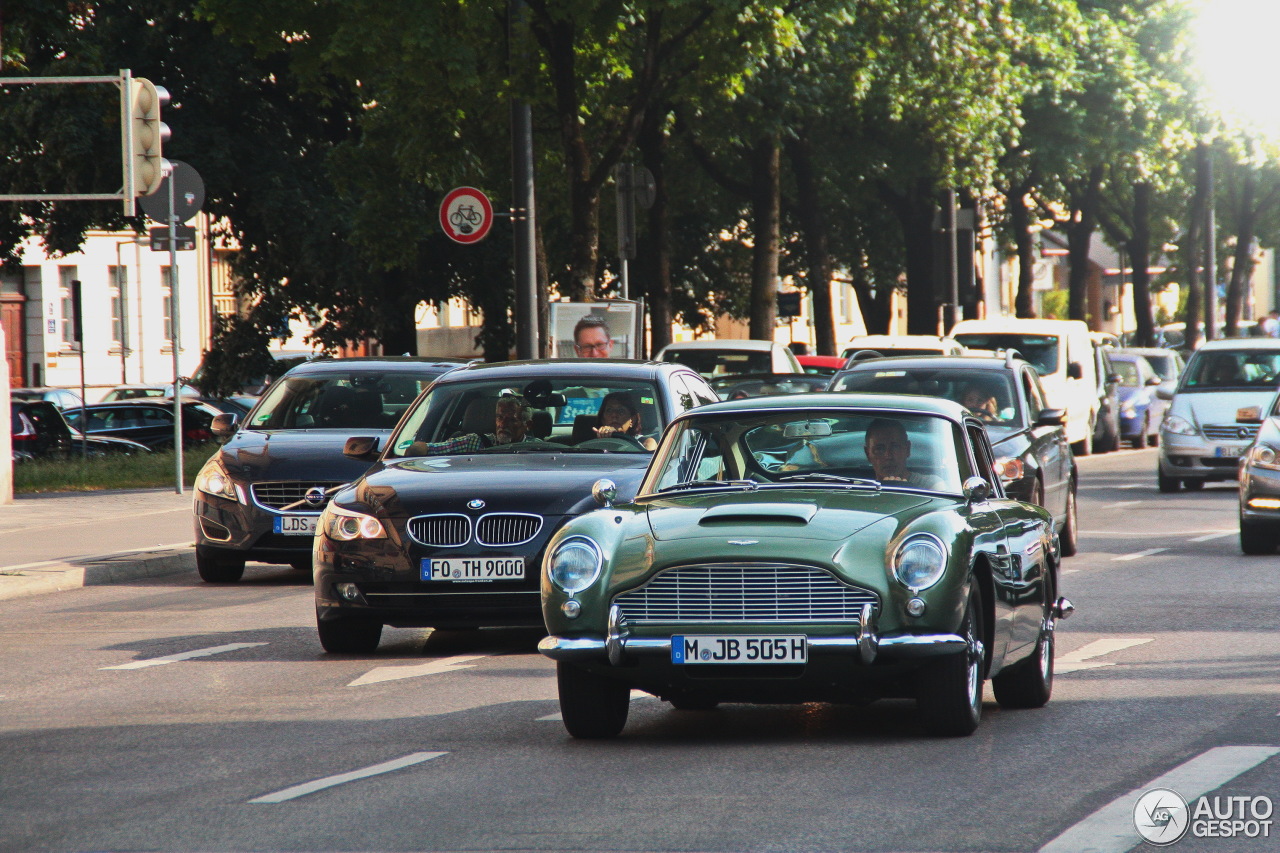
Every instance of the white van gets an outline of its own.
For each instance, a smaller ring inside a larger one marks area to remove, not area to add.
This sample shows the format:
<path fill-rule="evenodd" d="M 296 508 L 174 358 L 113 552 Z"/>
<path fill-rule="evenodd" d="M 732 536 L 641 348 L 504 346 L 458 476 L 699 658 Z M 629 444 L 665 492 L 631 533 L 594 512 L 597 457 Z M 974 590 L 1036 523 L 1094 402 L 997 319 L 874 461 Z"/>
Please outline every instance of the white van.
<path fill-rule="evenodd" d="M 1097 364 L 1089 328 L 1083 321 L 1002 318 L 998 319 L 959 321 L 949 335 L 969 349 L 1002 350 L 1015 349 L 1039 372 L 1049 407 L 1066 409 L 1066 436 L 1079 456 L 1092 452 L 1099 407 Z"/>

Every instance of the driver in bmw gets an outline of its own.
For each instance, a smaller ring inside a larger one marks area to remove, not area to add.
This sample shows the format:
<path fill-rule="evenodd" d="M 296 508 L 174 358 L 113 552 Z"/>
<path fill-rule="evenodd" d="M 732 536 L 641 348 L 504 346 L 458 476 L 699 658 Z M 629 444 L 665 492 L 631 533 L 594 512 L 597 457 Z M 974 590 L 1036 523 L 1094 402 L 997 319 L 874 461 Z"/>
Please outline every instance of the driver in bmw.
<path fill-rule="evenodd" d="M 415 441 L 409 451 L 415 455 L 455 455 L 475 452 L 492 446 L 522 443 L 545 443 L 540 439 L 527 433 L 532 416 L 532 408 L 525 398 L 517 395 L 505 394 L 496 401 L 494 432 L 489 434 L 469 433 L 439 442 L 427 442 Z"/>

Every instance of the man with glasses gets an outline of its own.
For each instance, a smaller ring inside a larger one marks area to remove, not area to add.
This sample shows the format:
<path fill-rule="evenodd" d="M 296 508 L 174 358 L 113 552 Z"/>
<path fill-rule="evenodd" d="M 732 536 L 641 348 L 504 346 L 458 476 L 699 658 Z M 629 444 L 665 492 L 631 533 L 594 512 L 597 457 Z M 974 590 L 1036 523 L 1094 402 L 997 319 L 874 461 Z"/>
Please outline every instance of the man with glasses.
<path fill-rule="evenodd" d="M 601 315 L 589 314 L 578 321 L 574 328 L 574 347 L 578 357 L 591 358 L 607 358 L 611 356 L 613 341 L 607 323 Z"/>

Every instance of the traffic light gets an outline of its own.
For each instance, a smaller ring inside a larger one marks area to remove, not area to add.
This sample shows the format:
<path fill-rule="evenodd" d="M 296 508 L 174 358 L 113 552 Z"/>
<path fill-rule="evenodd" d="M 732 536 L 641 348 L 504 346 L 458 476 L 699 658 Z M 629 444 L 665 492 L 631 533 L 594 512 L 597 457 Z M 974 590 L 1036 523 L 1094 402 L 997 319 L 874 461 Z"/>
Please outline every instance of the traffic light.
<path fill-rule="evenodd" d="M 157 191 L 164 177 L 163 143 L 169 139 L 169 129 L 161 120 L 161 107 L 168 104 L 170 99 L 166 89 L 155 85 L 145 78 L 130 78 L 129 83 L 129 102 L 132 150 L 125 155 L 132 157 L 131 186 L 127 188 L 130 196 L 151 195 Z"/>

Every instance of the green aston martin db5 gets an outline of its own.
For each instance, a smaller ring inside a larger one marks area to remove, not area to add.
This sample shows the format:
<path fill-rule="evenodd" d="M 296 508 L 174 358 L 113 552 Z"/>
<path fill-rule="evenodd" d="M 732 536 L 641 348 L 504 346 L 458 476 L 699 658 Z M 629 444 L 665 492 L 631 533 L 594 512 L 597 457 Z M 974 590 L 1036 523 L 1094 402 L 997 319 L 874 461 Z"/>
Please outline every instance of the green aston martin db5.
<path fill-rule="evenodd" d="M 558 531 L 546 549 L 541 580 L 543 615 L 549 632 L 538 648 L 557 662 L 559 697 L 565 728 L 576 738 L 614 737 L 624 729 L 632 688 L 649 692 L 683 710 L 711 709 L 721 702 L 792 703 L 822 701 L 859 703 L 881 698 L 915 698 L 923 727 L 936 735 L 968 735 L 979 723 L 984 681 L 989 677 L 1001 707 L 1043 707 L 1052 690 L 1055 622 L 1074 609 L 1058 592 L 1060 553 L 1051 515 L 1039 507 L 1005 498 L 984 426 L 955 403 L 933 398 L 861 394 L 816 394 L 717 403 L 688 411 L 669 425 L 634 500 L 614 505 L 611 482 L 602 479 L 593 489 L 602 508 L 572 519 Z"/>

